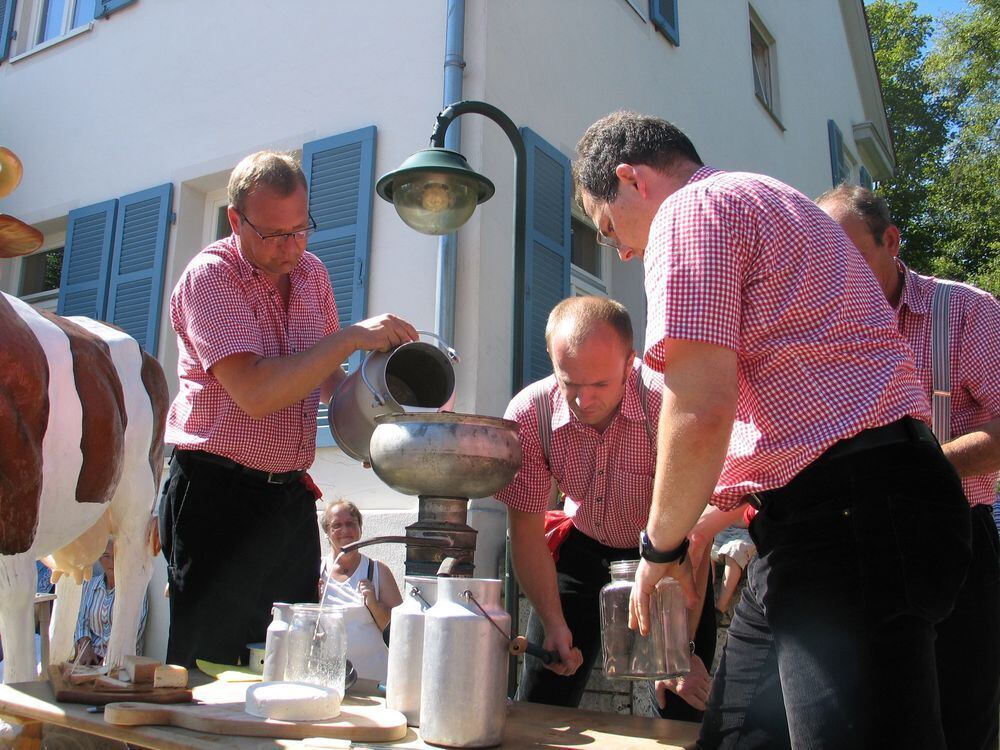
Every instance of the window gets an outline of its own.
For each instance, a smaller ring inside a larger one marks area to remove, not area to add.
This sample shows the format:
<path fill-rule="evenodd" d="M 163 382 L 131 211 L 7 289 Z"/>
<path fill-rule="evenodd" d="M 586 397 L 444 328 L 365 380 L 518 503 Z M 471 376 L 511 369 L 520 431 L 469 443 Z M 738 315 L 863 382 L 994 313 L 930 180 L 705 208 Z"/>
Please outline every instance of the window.
<path fill-rule="evenodd" d="M 36 252 L 21 259 L 21 271 L 18 295 L 27 301 L 46 308 L 55 306 L 55 302 L 58 296 L 64 251 L 62 246 L 52 249 Z"/>
<path fill-rule="evenodd" d="M 40 0 L 34 44 L 39 45 L 67 34 L 71 30 L 81 26 L 93 20 L 94 4 L 91 0 Z"/>
<path fill-rule="evenodd" d="M 649 5 L 650 18 L 658 30 L 675 46 L 679 46 L 679 31 L 678 0 L 650 0 Z"/>
<path fill-rule="evenodd" d="M 776 50 L 775 41 L 751 7 L 749 24 L 752 70 L 755 95 L 776 121 L 778 117 L 778 91 L 776 69 Z"/>
<path fill-rule="evenodd" d="M 117 11 L 137 1 L 135 0 L 0 0 L 0 62 L 10 55 L 12 59 L 46 48 L 91 29 L 95 20 L 99 18 L 107 18 Z"/>
<path fill-rule="evenodd" d="M 571 248 L 571 292 L 572 296 L 592 295 L 607 296 L 607 287 L 604 280 L 606 275 L 605 259 L 606 255 L 597 241 L 596 231 L 589 223 L 575 216 L 571 216 Z"/>

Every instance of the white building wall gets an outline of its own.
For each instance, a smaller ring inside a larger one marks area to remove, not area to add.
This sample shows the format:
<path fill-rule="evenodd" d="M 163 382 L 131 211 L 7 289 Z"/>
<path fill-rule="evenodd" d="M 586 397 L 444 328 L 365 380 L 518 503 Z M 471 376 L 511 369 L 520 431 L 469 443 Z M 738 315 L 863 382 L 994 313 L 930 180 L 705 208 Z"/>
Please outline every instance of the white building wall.
<path fill-rule="evenodd" d="M 446 0 L 354 2 L 239 0 L 141 0 L 107 20 L 95 21 L 91 30 L 46 50 L 0 65 L 0 142 L 20 154 L 26 178 L 1 209 L 43 228 L 50 243 L 58 241 L 69 210 L 165 182 L 174 183 L 177 222 L 171 229 L 165 285 L 171 290 L 189 260 L 210 240 L 211 196 L 224 188 L 229 171 L 242 156 L 260 148 L 300 149 L 304 142 L 376 124 L 376 175 L 393 169 L 412 152 L 426 145 L 441 102 Z M 488 100 L 570 156 L 586 125 L 611 110 L 626 108 L 663 116 L 685 129 L 708 164 L 771 174 L 814 196 L 830 185 L 826 121 L 835 118 L 850 141 L 850 124 L 866 119 L 837 0 L 810 3 L 757 0 L 752 5 L 777 41 L 780 126 L 754 97 L 749 45 L 749 5 L 735 0 L 680 0 L 680 47 L 675 47 L 625 0 L 466 0 L 464 98 Z M 456 327 L 458 411 L 502 415 L 510 394 L 514 159 L 508 140 L 494 124 L 475 114 L 460 118 L 463 154 L 496 184 L 496 194 L 459 233 Z M 391 206 L 377 199 L 374 208 L 368 313 L 396 312 L 424 329 L 433 329 L 437 239 L 414 233 L 397 218 Z M 397 533 L 415 518 L 415 500 L 395 493 L 334 448 L 320 449 L 311 473 L 329 498 L 345 495 L 366 510 L 366 532 Z M 641 266 L 610 263 L 609 293 L 630 307 L 641 345 L 645 311 Z M 479 564 L 492 568 L 502 540 L 503 514 L 493 501 L 482 501 L 469 516 L 481 528 Z M 148 651 L 158 656 L 165 647 L 166 607 L 161 596 L 164 574 L 159 569 L 152 590 Z M 164 303 L 158 356 L 176 393 L 176 349 Z M 0 261 L 0 288 L 16 292 L 19 261 Z M 402 577 L 402 548 L 381 547 L 374 551 Z"/>

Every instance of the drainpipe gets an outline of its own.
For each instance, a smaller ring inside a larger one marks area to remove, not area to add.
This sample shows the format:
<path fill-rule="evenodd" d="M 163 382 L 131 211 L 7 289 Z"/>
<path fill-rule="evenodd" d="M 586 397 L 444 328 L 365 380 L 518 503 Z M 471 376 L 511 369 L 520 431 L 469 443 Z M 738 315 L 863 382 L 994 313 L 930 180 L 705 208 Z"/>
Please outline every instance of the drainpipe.
<path fill-rule="evenodd" d="M 451 346 L 455 344 L 455 311 L 457 256 L 457 232 L 439 237 L 436 289 L 436 333 Z M 464 42 L 465 0 L 447 0 L 446 45 L 444 64 L 444 78 L 443 107 L 463 100 Z M 445 147 L 460 152 L 461 128 L 458 122 L 445 133 Z"/>

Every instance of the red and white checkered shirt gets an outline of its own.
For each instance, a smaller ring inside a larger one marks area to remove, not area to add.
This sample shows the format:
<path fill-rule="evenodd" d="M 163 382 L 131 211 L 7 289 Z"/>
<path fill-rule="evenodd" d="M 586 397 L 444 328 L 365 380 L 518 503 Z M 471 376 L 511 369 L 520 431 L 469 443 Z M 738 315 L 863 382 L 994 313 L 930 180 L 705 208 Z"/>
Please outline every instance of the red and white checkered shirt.
<path fill-rule="evenodd" d="M 619 548 L 637 547 L 639 532 L 645 528 L 649 512 L 656 464 L 655 443 L 662 396 L 663 379 L 643 366 L 636 358 L 619 410 L 603 433 L 577 419 L 572 413 L 553 375 L 543 380 L 550 404 L 552 435 L 548 462 L 539 441 L 538 415 L 534 397 L 538 384 L 530 385 L 515 396 L 506 410 L 505 418 L 518 422 L 523 458 L 522 466 L 511 482 L 495 498 L 518 511 L 540 513 L 546 510 L 553 476 L 566 497 L 565 510 L 579 531 L 606 545 Z M 645 409 L 641 402 L 638 382 L 640 377 L 645 378 Z"/>
<path fill-rule="evenodd" d="M 306 251 L 290 275 L 291 289 L 287 313 L 280 295 L 268 277 L 256 270 L 241 254 L 236 234 L 205 247 L 187 266 L 170 299 L 171 324 L 178 336 L 180 391 L 170 407 L 165 440 L 179 448 L 212 452 L 261 471 L 280 472 L 309 468 L 314 459 L 319 388 L 305 399 L 257 420 L 239 408 L 209 369 L 220 360 L 237 353 L 251 353 L 267 358 L 291 355 L 312 348 L 322 337 L 340 329 L 329 275 L 320 259 Z"/>
<path fill-rule="evenodd" d="M 733 349 L 738 355 L 738 395 L 736 419 L 724 465 L 711 502 L 724 510 L 735 507 L 745 494 L 784 486 L 827 448 L 866 429 L 888 424 L 908 415 L 929 421 L 929 404 L 918 379 L 909 349 L 898 333 L 892 313 L 868 265 L 840 228 L 804 195 L 767 176 L 699 169 L 687 185 L 664 201 L 652 223 L 644 260 L 648 310 L 646 363 L 662 371 L 665 339 L 697 340 Z"/>
<path fill-rule="evenodd" d="M 950 298 L 948 324 L 951 383 L 951 434 L 954 439 L 1000 416 L 1000 303 L 991 294 L 966 284 L 954 284 Z M 932 356 L 932 325 L 931 302 L 938 279 L 920 275 L 900 264 L 904 273 L 904 284 L 897 310 L 899 329 L 913 350 L 922 385 L 929 397 L 933 389 Z M 993 504 L 999 471 L 962 479 L 963 487 L 970 505 Z"/>

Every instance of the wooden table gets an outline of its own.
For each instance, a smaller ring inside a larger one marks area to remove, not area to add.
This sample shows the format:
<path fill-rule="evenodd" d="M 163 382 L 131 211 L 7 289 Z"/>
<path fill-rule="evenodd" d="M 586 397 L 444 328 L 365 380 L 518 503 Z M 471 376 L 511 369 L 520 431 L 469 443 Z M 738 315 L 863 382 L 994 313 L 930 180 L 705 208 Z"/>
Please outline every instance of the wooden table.
<path fill-rule="evenodd" d="M 405 739 L 389 744 L 350 744 L 338 740 L 302 741 L 216 735 L 169 727 L 120 727 L 105 723 L 102 714 L 87 712 L 85 705 L 57 703 L 47 681 L 0 685 L 0 714 L 52 724 L 156 750 L 308 750 L 340 747 L 422 749 L 432 747 L 419 740 L 418 731 L 410 728 Z M 676 750 L 693 747 L 698 733 L 698 724 L 515 702 L 508 717 L 503 748 L 585 748 L 596 750 Z"/>

